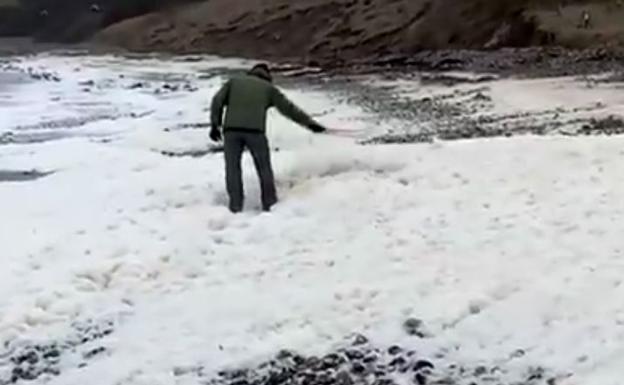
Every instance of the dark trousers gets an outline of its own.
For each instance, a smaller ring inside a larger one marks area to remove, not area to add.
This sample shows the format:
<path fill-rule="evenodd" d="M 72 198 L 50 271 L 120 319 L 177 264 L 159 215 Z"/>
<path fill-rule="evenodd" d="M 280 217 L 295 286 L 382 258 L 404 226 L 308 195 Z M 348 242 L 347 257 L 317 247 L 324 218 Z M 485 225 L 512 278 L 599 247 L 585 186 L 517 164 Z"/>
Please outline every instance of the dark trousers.
<path fill-rule="evenodd" d="M 270 155 L 270 150 L 265 133 L 246 130 L 226 130 L 224 134 L 224 147 L 226 171 L 226 186 L 229 197 L 229 207 L 232 212 L 239 212 L 243 210 L 244 196 L 244 191 L 241 164 L 242 155 L 244 150 L 248 149 L 251 153 L 260 182 L 263 210 L 268 211 L 277 201 L 277 197 Z"/>

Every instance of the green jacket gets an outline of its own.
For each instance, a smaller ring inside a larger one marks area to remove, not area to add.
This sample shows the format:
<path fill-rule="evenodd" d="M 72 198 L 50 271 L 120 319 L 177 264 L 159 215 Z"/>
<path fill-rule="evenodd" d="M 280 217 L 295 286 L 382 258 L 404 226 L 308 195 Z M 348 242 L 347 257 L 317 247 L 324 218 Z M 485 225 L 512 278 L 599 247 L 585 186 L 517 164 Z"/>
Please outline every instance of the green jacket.
<path fill-rule="evenodd" d="M 279 112 L 296 123 L 312 130 L 320 125 L 312 118 L 292 102 L 276 87 L 272 83 L 251 74 L 230 78 L 213 98 L 211 108 L 211 123 L 213 127 L 223 127 L 224 131 L 231 129 L 238 129 L 257 130 L 261 132 L 266 132 L 266 120 L 267 110 L 272 107 L 277 108 Z M 223 113 L 226 106 L 225 120 L 223 122 Z"/>

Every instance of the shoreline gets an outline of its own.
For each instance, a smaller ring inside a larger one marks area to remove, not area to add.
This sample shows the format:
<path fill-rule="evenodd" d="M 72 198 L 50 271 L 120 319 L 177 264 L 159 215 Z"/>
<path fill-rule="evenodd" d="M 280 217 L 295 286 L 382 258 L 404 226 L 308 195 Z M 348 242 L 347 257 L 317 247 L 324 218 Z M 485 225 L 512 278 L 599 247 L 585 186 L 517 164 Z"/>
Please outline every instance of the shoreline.
<path fill-rule="evenodd" d="M 522 48 L 501 48 L 493 50 L 458 49 L 424 50 L 414 54 L 399 54 L 370 57 L 365 56 L 358 60 L 327 62 L 322 63 L 299 58 L 272 56 L 261 58 L 242 55 L 238 57 L 219 56 L 208 52 L 137 51 L 91 42 L 75 44 L 40 43 L 28 38 L 0 38 L 0 63 L 4 59 L 17 56 L 27 56 L 47 53 L 59 55 L 87 55 L 92 56 L 111 55 L 134 59 L 139 58 L 161 58 L 165 60 L 176 58 L 182 61 L 200 61 L 208 57 L 218 57 L 237 60 L 262 61 L 273 63 L 276 72 L 292 77 L 338 76 L 379 74 L 391 76 L 395 74 L 404 75 L 414 72 L 442 73 L 455 71 L 482 74 L 492 74 L 503 77 L 551 77 L 585 75 L 608 72 L 624 72 L 624 49 L 602 47 L 583 49 L 572 49 L 556 46 L 538 46 Z"/>

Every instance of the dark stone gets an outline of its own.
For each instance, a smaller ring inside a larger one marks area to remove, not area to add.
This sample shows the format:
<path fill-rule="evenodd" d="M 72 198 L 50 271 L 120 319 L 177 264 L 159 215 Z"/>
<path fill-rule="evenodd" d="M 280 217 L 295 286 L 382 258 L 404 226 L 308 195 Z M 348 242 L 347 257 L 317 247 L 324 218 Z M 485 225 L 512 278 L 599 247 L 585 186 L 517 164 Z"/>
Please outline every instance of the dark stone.
<path fill-rule="evenodd" d="M 321 372 L 317 377 L 317 383 L 321 385 L 328 385 L 332 384 L 334 380 L 332 375 L 326 372 Z"/>
<path fill-rule="evenodd" d="M 321 362 L 321 361 L 318 357 L 312 356 L 310 357 L 308 357 L 305 363 L 305 366 L 312 369 L 316 369 L 320 366 Z"/>
<path fill-rule="evenodd" d="M 418 385 L 426 385 L 427 383 L 427 378 L 424 374 L 420 373 L 417 373 L 414 378 L 414 382 Z"/>
<path fill-rule="evenodd" d="M 36 365 L 39 361 L 40 360 L 39 355 L 35 352 L 34 351 L 30 351 L 26 356 L 26 362 L 31 365 Z"/>
<path fill-rule="evenodd" d="M 402 366 L 406 364 L 407 362 L 407 361 L 404 357 L 400 356 L 397 357 L 395 357 L 392 361 L 391 359 L 390 365 L 393 366 L 397 367 L 398 366 Z"/>
<path fill-rule="evenodd" d="M 371 353 L 364 357 L 363 362 L 367 363 L 371 363 L 377 361 L 378 359 L 378 358 L 377 354 L 373 353 Z"/>
<path fill-rule="evenodd" d="M 96 356 L 105 352 L 106 350 L 106 348 L 101 346 L 90 350 L 83 355 L 84 358 L 88 360 L 89 359 L 91 359 Z"/>
<path fill-rule="evenodd" d="M 368 338 L 360 334 L 356 334 L 354 337 L 352 344 L 354 346 L 364 345 L 368 343 L 369 342 Z"/>
<path fill-rule="evenodd" d="M 364 358 L 364 354 L 360 351 L 351 349 L 352 350 L 347 350 L 345 353 L 346 357 L 350 360 L 359 360 L 363 358 Z"/>
<path fill-rule="evenodd" d="M 474 371 L 474 375 L 475 377 L 479 377 L 484 375 L 487 374 L 487 368 L 483 366 L 478 366 Z"/>
<path fill-rule="evenodd" d="M 366 366 L 358 362 L 356 362 L 352 364 L 351 368 L 351 372 L 357 374 L 362 374 L 366 372 Z"/>
<path fill-rule="evenodd" d="M 303 356 L 296 354 L 292 357 L 294 363 L 299 366 L 304 364 L 305 363 L 305 359 Z"/>
<path fill-rule="evenodd" d="M 173 85 L 166 83 L 161 87 L 164 89 L 170 91 L 177 91 L 179 87 L 177 85 Z"/>
<path fill-rule="evenodd" d="M 403 350 L 400 346 L 394 345 L 388 349 L 388 353 L 391 355 L 396 355 L 402 352 Z"/>
<path fill-rule="evenodd" d="M 537 368 L 532 368 L 530 369 L 528 374 L 527 381 L 531 382 L 532 381 L 542 380 L 544 377 L 545 373 L 544 369 L 540 367 L 535 367 Z"/>
<path fill-rule="evenodd" d="M 47 349 L 43 354 L 43 358 L 48 360 L 52 359 L 56 359 L 59 358 L 61 353 L 59 349 L 55 347 L 54 347 Z"/>
<path fill-rule="evenodd" d="M 287 350 L 282 350 L 277 354 L 276 358 L 279 360 L 284 360 L 293 357 L 294 354 L 291 351 Z"/>
<path fill-rule="evenodd" d="M 474 96 L 474 100 L 483 101 L 492 101 L 492 99 L 491 97 L 484 94 L 480 92 L 479 92 Z"/>
<path fill-rule="evenodd" d="M 46 367 L 43 371 L 43 373 L 48 374 L 54 376 L 59 376 L 61 372 L 60 371 L 58 368 L 48 367 Z"/>
<path fill-rule="evenodd" d="M 321 369 L 325 370 L 326 369 L 335 368 L 341 364 L 345 362 L 344 358 L 337 354 L 333 353 L 325 356 L 322 360 L 321 365 Z"/>
<path fill-rule="evenodd" d="M 268 377 L 266 381 L 266 385 L 279 385 L 283 384 L 288 380 L 290 376 L 288 372 L 289 371 L 283 370 L 282 371 L 276 372 L 271 373 Z"/>
<path fill-rule="evenodd" d="M 337 385 L 352 385 L 354 382 L 348 372 L 344 371 L 341 371 L 336 374 L 336 381 Z"/>
<path fill-rule="evenodd" d="M 420 371 L 424 369 L 434 369 L 435 367 L 432 363 L 426 360 L 418 360 L 414 365 L 413 370 L 416 371 Z"/>
<path fill-rule="evenodd" d="M 380 379 L 376 379 L 373 383 L 373 385 L 395 385 L 395 383 L 392 379 L 386 378 L 378 378 Z"/>

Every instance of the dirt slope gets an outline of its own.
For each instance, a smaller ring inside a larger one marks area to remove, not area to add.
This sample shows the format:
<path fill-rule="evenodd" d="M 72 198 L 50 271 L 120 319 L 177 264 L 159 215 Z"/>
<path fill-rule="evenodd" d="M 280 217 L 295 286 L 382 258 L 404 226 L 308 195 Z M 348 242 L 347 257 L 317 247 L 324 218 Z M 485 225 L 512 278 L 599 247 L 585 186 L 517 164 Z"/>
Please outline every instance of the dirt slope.
<path fill-rule="evenodd" d="M 178 6 L 193 0 L 0 0 L 0 36 L 9 36 L 32 37 L 39 41 L 62 43 L 69 43 L 82 42 L 91 38 L 95 33 L 108 26 L 131 17 L 142 15 L 170 6 Z"/>
<path fill-rule="evenodd" d="M 622 44 L 624 33 L 624 24 L 616 21 L 624 19 L 624 11 L 617 0 L 605 1 L 593 0 L 559 6 L 559 1 L 545 0 L 533 3 L 529 0 L 308 0 L 302 1 L 280 0 L 207 0 L 201 2 L 127 20 L 104 30 L 97 37 L 97 41 L 140 51 L 166 51 L 180 53 L 206 52 L 225 55 L 271 58 L 293 58 L 324 62 L 348 61 L 355 58 L 416 52 L 423 49 L 458 48 L 497 48 L 503 46 L 520 46 L 563 43 L 571 46 L 580 45 Z M 585 30 L 578 27 L 581 15 L 588 8 L 594 18 L 592 28 Z"/>

